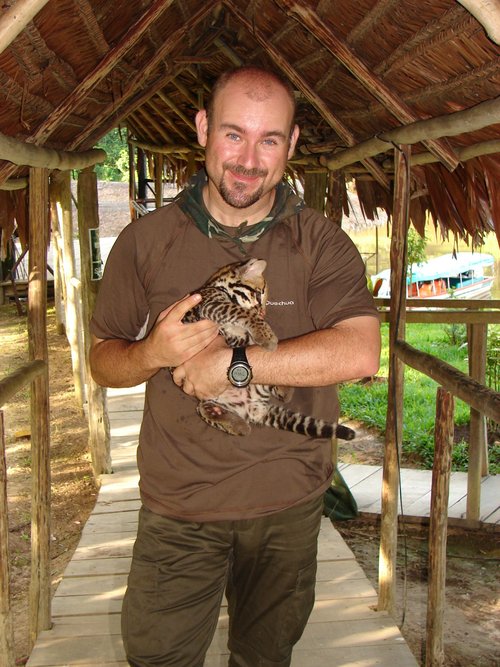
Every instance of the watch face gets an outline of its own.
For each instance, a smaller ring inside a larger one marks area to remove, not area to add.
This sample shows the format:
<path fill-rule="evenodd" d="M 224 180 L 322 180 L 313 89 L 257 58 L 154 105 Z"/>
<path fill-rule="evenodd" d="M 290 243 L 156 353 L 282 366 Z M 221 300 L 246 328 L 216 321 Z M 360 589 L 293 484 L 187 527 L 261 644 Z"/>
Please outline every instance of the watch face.
<path fill-rule="evenodd" d="M 243 383 L 246 382 L 250 375 L 249 369 L 242 365 L 238 365 L 233 368 L 231 373 L 233 380 L 239 383 Z"/>

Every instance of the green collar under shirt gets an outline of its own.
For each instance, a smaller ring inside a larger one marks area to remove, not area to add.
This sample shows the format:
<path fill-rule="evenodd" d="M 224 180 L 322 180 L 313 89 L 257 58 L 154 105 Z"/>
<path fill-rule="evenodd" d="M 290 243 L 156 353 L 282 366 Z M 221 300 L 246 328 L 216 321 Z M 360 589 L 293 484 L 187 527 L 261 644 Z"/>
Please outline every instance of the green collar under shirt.
<path fill-rule="evenodd" d="M 273 207 L 267 216 L 259 222 L 249 226 L 245 221 L 235 228 L 226 228 L 213 218 L 205 206 L 203 199 L 203 191 L 208 179 L 205 171 L 201 169 L 175 199 L 181 210 L 192 218 L 197 227 L 209 238 L 218 237 L 233 240 L 243 254 L 248 254 L 243 244 L 254 242 L 268 230 L 281 220 L 297 213 L 305 207 L 304 201 L 294 193 L 289 185 L 283 180 L 278 183 Z"/>

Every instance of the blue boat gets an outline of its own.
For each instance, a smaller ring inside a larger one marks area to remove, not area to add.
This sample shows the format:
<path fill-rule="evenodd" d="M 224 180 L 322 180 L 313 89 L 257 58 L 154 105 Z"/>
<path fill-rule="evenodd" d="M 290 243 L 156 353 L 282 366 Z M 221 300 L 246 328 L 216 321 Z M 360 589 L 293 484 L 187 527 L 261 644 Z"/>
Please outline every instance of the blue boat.
<path fill-rule="evenodd" d="M 489 254 L 466 252 L 459 252 L 454 255 L 450 253 L 433 258 L 423 263 L 412 265 L 407 278 L 407 298 L 439 299 L 454 298 L 468 298 L 472 299 L 489 298 L 494 279 L 494 257 Z M 372 276 L 373 292 L 374 296 L 385 298 L 390 297 L 390 268 Z"/>

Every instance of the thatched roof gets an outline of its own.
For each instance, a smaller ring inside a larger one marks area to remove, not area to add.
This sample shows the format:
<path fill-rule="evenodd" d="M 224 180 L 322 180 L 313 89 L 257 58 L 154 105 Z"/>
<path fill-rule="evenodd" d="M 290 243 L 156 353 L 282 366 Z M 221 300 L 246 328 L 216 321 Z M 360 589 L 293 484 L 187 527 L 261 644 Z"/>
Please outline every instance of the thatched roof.
<path fill-rule="evenodd" d="M 391 212 L 392 141 L 401 141 L 386 133 L 402 126 L 409 126 L 414 151 L 425 164 L 412 167 L 412 220 L 422 230 L 427 210 L 442 229 L 476 242 L 495 227 L 500 240 L 500 51 L 499 42 L 500 3 L 446 0 L 216 0 L 48 0 L 14 0 L 2 3 L 0 21 L 14 9 L 38 5 L 37 12 L 13 40 L 0 45 L 0 134 L 60 150 L 86 150 L 98 145 L 99 139 L 116 125 L 127 129 L 130 140 L 150 152 L 166 154 L 165 165 L 182 178 L 188 164 L 203 157 L 196 140 L 192 118 L 203 104 L 218 73 L 240 63 L 271 66 L 285 73 L 297 91 L 299 123 L 302 131 L 294 166 L 300 173 L 330 167 L 337 181 L 355 176 L 362 207 L 370 218 L 378 205 Z M 0 160 L 0 183 L 26 174 L 26 168 Z M 439 120 L 436 128 L 412 126 L 416 121 L 444 117 L 453 120 L 445 130 Z M 364 154 L 344 151 L 377 136 L 383 139 Z M 473 16 L 474 5 L 488 5 L 494 14 Z M 478 111 L 457 125 L 462 110 Z M 483 112 L 483 102 L 494 100 Z"/>

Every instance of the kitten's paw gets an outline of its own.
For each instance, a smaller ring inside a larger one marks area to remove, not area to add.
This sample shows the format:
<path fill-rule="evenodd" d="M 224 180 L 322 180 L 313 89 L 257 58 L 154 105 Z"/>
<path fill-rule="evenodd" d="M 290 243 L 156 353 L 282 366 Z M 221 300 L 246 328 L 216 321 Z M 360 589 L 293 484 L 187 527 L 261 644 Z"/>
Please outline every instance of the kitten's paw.
<path fill-rule="evenodd" d="M 203 401 L 198 404 L 197 411 L 201 418 L 208 424 L 213 427 L 223 431 L 229 434 L 240 436 L 244 436 L 249 434 L 251 430 L 251 426 L 238 415 L 217 402 L 213 401 Z"/>

